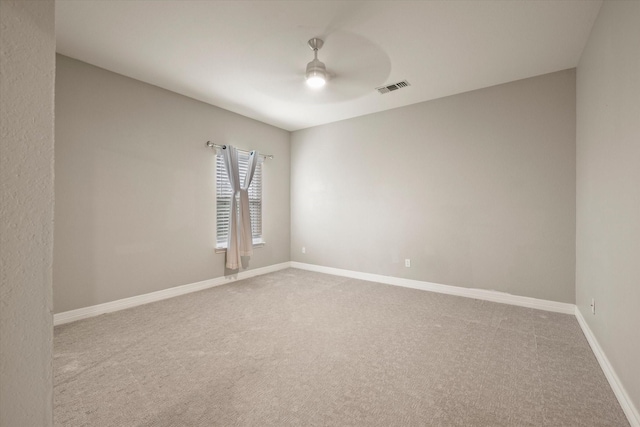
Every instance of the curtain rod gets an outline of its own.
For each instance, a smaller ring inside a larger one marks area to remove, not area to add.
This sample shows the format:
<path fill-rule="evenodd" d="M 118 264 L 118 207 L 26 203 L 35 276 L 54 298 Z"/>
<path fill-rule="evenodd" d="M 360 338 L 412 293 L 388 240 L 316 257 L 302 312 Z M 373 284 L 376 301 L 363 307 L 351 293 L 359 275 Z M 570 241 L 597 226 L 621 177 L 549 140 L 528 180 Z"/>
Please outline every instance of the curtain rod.
<path fill-rule="evenodd" d="M 218 148 L 222 149 L 226 146 L 223 145 L 215 144 L 210 141 L 206 141 L 206 146 L 210 148 Z M 265 154 L 259 153 L 259 156 L 261 156 L 265 158 L 272 159 L 274 158 L 274 156 L 269 154 Z M 238 151 L 244 153 L 248 154 L 251 152 L 244 150 L 238 149 Z"/>

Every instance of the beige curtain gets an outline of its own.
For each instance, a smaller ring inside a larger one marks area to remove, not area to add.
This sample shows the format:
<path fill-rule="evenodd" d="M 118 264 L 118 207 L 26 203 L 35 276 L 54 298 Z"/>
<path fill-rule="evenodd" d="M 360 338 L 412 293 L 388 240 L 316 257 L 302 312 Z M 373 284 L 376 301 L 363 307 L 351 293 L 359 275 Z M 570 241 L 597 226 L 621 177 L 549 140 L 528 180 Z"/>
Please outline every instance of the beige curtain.
<path fill-rule="evenodd" d="M 231 209 L 229 219 L 229 228 L 226 253 L 226 267 L 233 270 L 241 268 L 241 256 L 251 256 L 253 253 L 253 248 L 249 199 L 248 190 L 254 175 L 259 156 L 257 151 L 252 151 L 249 156 L 246 173 L 242 182 L 240 180 L 239 174 L 238 149 L 232 146 L 228 145 L 223 147 L 223 152 L 228 179 L 233 192 L 231 203 Z"/>

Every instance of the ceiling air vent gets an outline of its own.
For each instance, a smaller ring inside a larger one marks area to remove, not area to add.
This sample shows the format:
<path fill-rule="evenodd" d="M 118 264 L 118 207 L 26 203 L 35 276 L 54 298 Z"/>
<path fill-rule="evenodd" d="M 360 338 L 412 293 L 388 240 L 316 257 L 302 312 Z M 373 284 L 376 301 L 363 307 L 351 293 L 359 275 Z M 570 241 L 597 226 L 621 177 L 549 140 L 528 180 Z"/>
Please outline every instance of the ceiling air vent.
<path fill-rule="evenodd" d="M 410 86 L 409 82 L 405 80 L 400 82 L 385 86 L 375 88 L 381 94 L 383 94 L 391 92 L 405 87 Z"/>

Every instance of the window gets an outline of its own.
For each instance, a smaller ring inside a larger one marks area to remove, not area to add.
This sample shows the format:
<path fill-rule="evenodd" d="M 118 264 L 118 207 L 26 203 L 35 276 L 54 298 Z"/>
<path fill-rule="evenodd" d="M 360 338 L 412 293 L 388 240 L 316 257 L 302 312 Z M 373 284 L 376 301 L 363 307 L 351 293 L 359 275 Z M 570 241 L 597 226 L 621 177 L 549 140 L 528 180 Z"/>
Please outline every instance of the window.
<path fill-rule="evenodd" d="M 224 159 L 222 155 L 216 155 L 216 204 L 217 208 L 216 215 L 216 249 L 226 249 L 229 229 L 229 219 L 231 207 L 231 203 L 232 191 L 228 179 Z M 262 233 L 262 161 L 258 161 L 252 182 L 248 189 L 252 230 L 253 246 L 263 244 Z M 243 182 L 247 169 L 249 153 L 239 151 L 238 155 L 240 180 Z"/>

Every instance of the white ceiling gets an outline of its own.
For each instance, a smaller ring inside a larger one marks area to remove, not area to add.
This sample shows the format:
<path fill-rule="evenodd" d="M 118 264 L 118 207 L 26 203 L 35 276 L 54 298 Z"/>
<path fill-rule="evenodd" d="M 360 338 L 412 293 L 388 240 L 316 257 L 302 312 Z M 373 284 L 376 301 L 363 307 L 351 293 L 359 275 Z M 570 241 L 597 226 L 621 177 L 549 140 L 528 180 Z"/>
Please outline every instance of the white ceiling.
<path fill-rule="evenodd" d="M 287 130 L 296 130 L 565 69 L 576 66 L 602 2 L 586 0 L 356 1 L 156 1 L 56 0 L 57 51 L 62 54 L 215 105 Z M 304 83 L 305 66 L 314 56 L 306 44 L 311 37 L 324 38 L 325 44 L 318 56 L 334 76 L 321 91 L 310 90 Z M 381 95 L 374 88 L 404 80 L 409 80 L 410 87 Z"/>

